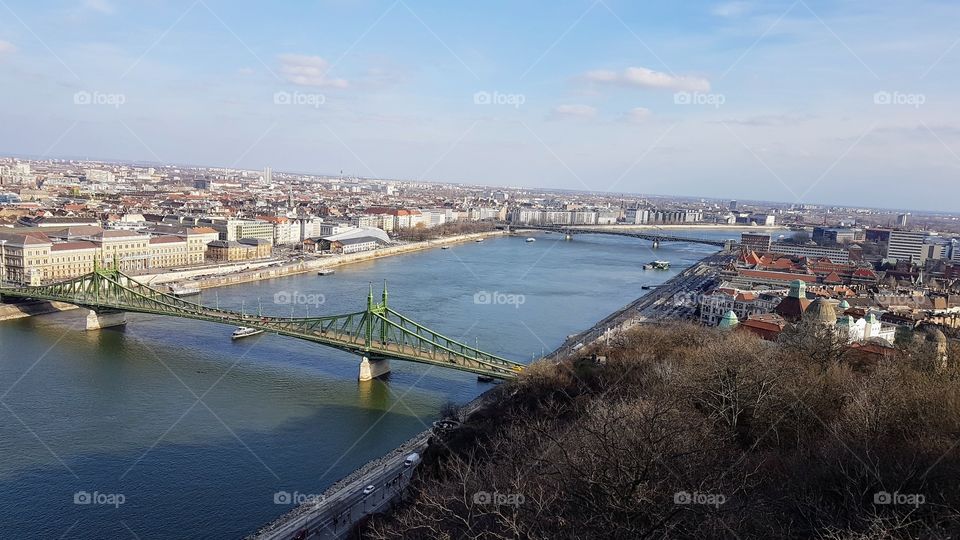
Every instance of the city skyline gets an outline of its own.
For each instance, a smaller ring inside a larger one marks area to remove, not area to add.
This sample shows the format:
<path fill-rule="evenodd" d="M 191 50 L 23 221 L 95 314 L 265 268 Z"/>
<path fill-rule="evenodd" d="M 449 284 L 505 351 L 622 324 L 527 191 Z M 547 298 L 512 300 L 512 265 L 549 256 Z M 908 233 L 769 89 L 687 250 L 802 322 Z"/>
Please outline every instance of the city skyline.
<path fill-rule="evenodd" d="M 216 0 L 133 6 L 105 0 L 86 0 L 41 7 L 18 1 L 0 5 L 0 72 L 8 82 L 0 109 L 0 152 L 39 156 L 87 155 L 110 160 L 217 164 L 239 168 L 318 171 L 343 169 L 362 176 L 533 188 L 778 201 L 796 203 L 949 211 L 955 193 L 960 134 L 951 94 L 960 52 L 949 22 L 960 15 L 960 7 L 921 1 L 907 9 L 864 2 L 693 2 L 678 6 L 634 6 L 615 0 L 517 6 L 500 3 L 456 10 L 415 2 L 322 2 L 308 6 L 253 7 L 241 13 Z"/>
<path fill-rule="evenodd" d="M 698 201 L 712 201 L 722 205 L 731 201 L 738 201 L 742 204 L 772 205 L 788 207 L 799 204 L 781 200 L 769 200 L 745 198 L 717 197 L 663 193 L 646 193 L 619 191 L 612 192 L 590 191 L 581 189 L 550 186 L 530 186 L 504 185 L 437 180 L 418 180 L 406 178 L 373 177 L 343 173 L 344 180 L 434 184 L 444 186 L 489 188 L 495 190 L 520 190 L 534 192 L 558 192 L 579 195 L 593 194 L 606 197 L 630 197 Z M 203 170 L 231 170 L 263 173 L 262 169 L 181 163 L 165 163 L 145 161 L 129 161 L 73 157 L 50 157 L 40 158 L 24 155 L 0 156 L 26 161 L 60 161 L 81 164 L 105 164 L 135 168 L 150 167 L 178 167 Z M 902 207 L 885 207 L 837 203 L 828 203 L 812 200 L 802 204 L 813 207 L 857 209 L 937 215 L 960 215 L 960 212 Z M 339 173 L 278 170 L 271 168 L 271 172 L 287 175 L 311 176 L 320 179 L 337 177 Z"/>

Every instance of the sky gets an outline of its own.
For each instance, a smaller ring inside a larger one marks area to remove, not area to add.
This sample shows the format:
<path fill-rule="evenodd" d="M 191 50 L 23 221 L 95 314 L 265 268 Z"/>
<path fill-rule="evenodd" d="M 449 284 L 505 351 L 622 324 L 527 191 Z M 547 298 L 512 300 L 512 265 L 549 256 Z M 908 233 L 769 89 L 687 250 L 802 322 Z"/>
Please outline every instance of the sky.
<path fill-rule="evenodd" d="M 960 211 L 960 93 L 960 3 L 953 1 L 813 0 L 761 1 L 495 0 L 472 2 L 401 0 L 330 0 L 267 2 L 212 0 L 0 0 L 0 154 L 159 162 L 274 170 L 516 186 L 949 211 Z"/>

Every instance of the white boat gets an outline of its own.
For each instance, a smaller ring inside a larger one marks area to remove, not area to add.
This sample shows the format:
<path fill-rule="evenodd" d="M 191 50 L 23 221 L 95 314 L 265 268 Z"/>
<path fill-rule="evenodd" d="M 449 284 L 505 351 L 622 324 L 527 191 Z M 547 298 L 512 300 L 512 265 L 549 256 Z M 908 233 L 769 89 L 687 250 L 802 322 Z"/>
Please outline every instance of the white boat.
<path fill-rule="evenodd" d="M 255 335 L 263 333 L 263 330 L 247 327 L 239 327 L 232 333 L 232 339 L 238 339 Z"/>
<path fill-rule="evenodd" d="M 177 287 L 170 287 L 170 294 L 177 297 L 181 297 L 197 295 L 201 294 L 201 290 L 198 286 L 192 285 L 193 286 Z"/>
<path fill-rule="evenodd" d="M 666 270 L 670 268 L 670 261 L 663 261 L 657 260 L 659 261 L 654 261 L 650 263 L 653 269 L 662 270 Z"/>
<path fill-rule="evenodd" d="M 441 246 L 441 249 L 444 250 L 450 249 L 449 248 L 449 246 Z"/>
<path fill-rule="evenodd" d="M 484 241 L 484 239 L 482 238 L 477 238 L 479 239 L 475 239 L 475 242 L 479 243 Z"/>
<path fill-rule="evenodd" d="M 535 238 L 529 237 L 524 240 L 528 243 L 535 242 L 536 240 Z"/>
<path fill-rule="evenodd" d="M 317 272 L 317 275 L 322 276 L 331 275 L 335 273 L 335 269 L 322 269 Z"/>

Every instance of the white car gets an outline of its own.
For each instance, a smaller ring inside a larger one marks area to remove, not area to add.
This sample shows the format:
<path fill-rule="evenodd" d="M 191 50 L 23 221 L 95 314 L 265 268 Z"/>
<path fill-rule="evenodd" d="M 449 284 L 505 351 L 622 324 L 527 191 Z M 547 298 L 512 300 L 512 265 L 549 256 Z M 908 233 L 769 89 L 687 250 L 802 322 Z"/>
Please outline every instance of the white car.
<path fill-rule="evenodd" d="M 372 485 L 368 485 L 362 490 L 363 495 L 368 495 L 372 493 L 372 492 L 376 490 L 375 486 L 371 484 Z"/>

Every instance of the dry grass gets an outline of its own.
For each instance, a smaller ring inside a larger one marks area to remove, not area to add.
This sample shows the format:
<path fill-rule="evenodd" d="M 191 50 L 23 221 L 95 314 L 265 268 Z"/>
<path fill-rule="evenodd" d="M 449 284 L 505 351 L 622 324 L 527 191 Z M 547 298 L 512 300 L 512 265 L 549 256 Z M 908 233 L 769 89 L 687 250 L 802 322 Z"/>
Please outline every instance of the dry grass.
<path fill-rule="evenodd" d="M 956 488 L 960 475 L 960 370 L 953 364 L 943 373 L 930 368 L 929 351 L 920 345 L 903 347 L 896 358 L 855 372 L 840 354 L 811 354 L 809 341 L 793 339 L 775 346 L 742 333 L 727 334 L 686 324 L 638 327 L 607 346 L 585 352 L 607 356 L 604 366 L 570 357 L 558 365 L 533 365 L 518 382 L 500 386 L 494 405 L 471 418 L 459 433 L 429 451 L 411 501 L 390 517 L 375 520 L 361 532 L 365 538 L 875 538 L 923 538 L 956 536 L 960 530 L 960 490 Z M 476 493 L 498 493 L 517 504 L 488 504 Z M 886 492 L 903 504 L 882 504 Z"/>

